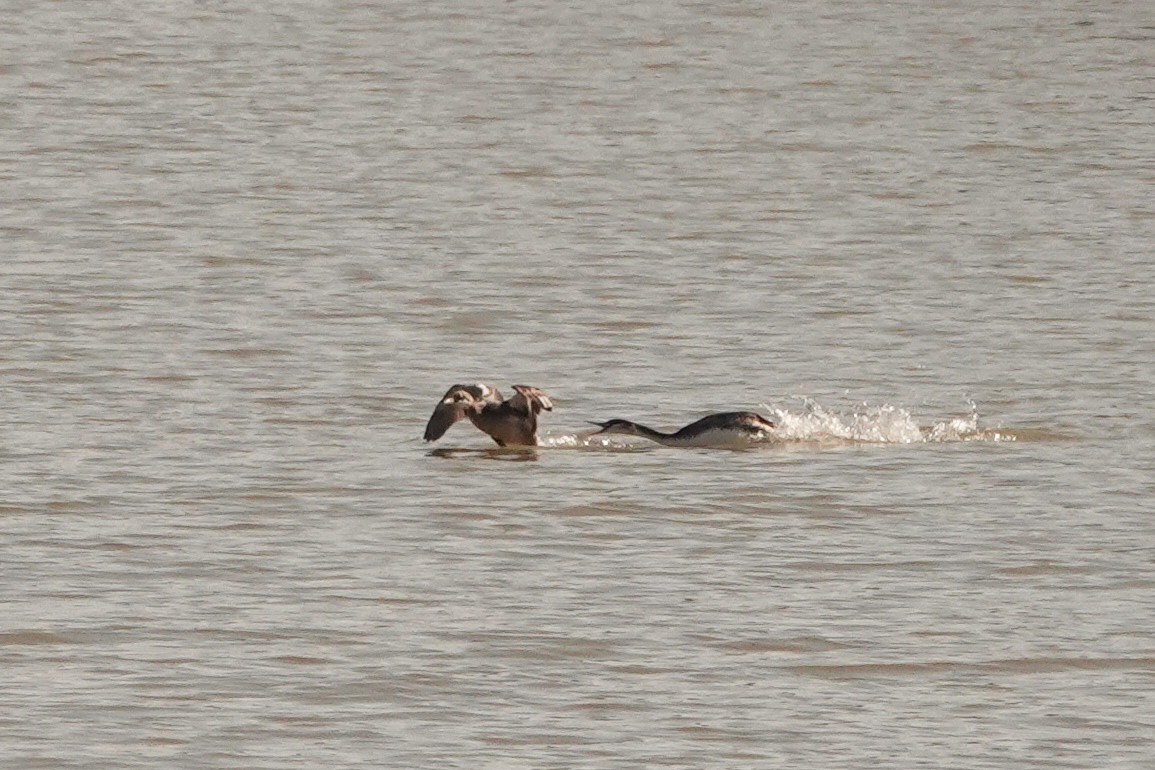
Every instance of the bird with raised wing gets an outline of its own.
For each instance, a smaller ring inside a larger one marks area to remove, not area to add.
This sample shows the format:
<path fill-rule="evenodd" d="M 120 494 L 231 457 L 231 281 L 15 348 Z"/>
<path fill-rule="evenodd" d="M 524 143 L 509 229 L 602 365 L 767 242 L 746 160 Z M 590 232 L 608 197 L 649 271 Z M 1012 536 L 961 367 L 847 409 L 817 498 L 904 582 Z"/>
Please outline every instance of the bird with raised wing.
<path fill-rule="evenodd" d="M 552 411 L 553 403 L 549 396 L 538 388 L 514 384 L 515 395 L 506 401 L 493 386 L 481 383 L 452 386 L 436 406 L 427 424 L 424 434 L 424 441 L 435 441 L 443 436 L 452 425 L 461 420 L 468 419 L 480 430 L 488 435 L 500 446 L 535 446 L 540 444 L 537 434 L 537 415 L 543 411 Z"/>

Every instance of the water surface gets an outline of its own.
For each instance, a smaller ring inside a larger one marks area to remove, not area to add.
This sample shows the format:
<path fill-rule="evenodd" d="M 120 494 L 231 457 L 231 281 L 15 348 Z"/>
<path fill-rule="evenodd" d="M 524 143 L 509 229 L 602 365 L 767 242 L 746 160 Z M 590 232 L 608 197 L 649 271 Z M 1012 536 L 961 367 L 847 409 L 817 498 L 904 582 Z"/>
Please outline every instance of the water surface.
<path fill-rule="evenodd" d="M 0 755 L 6 768 L 250 767 L 574 768 L 645 767 L 1148 768 L 1154 756 L 1155 673 L 1154 378 L 1152 11 L 1146 4 L 683 3 L 240 4 L 23 4 L 0 21 L 0 244 L 4 343 L 0 352 L 0 690 Z M 419 439 L 430 410 L 450 383 L 536 384 L 556 398 L 540 450 L 502 452 L 466 423 L 430 448 Z M 668 429 L 728 409 L 756 409 L 782 422 L 781 436 L 749 451 L 684 450 L 582 439 L 588 420 L 625 417 Z"/>

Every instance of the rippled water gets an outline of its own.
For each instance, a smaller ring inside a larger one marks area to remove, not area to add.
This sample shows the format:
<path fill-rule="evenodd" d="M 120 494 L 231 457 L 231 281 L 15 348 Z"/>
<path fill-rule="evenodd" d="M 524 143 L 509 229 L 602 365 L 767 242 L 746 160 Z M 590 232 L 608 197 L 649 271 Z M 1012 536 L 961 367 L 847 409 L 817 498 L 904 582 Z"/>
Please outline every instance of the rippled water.
<path fill-rule="evenodd" d="M 5 768 L 247 767 L 566 768 L 651 767 L 1148 768 L 1155 759 L 1155 418 L 1153 41 L 1155 16 L 1148 3 L 586 3 L 242 3 L 218 2 L 17 4 L 0 19 L 0 271 L 4 340 L 0 353 L 0 692 L 0 759 Z M 465 422 L 432 447 L 419 440 L 431 407 L 452 382 L 538 385 L 556 399 L 539 450 L 502 451 Z M 621 417 L 664 428 L 727 409 L 756 409 L 781 423 L 777 436 L 747 451 L 687 450 L 585 438 L 589 421 Z"/>

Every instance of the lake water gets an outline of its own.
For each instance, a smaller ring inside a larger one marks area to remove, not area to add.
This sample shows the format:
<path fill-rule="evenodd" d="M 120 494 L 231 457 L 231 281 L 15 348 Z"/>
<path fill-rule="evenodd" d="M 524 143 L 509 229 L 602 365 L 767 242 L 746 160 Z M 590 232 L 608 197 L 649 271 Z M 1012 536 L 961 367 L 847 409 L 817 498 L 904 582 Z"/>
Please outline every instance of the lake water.
<path fill-rule="evenodd" d="M 1155 12 L 1148 2 L 597 2 L 15 3 L 0 19 L 0 400 L 0 763 L 6 768 L 953 768 L 1151 768 L 1155 762 L 1155 79 Z M 420 440 L 426 418 L 451 383 L 535 384 L 555 398 L 539 450 L 502 452 L 466 422 L 431 447 Z M 666 428 L 729 409 L 756 409 L 782 423 L 778 436 L 748 451 L 690 450 L 584 438 L 588 421 L 623 417 Z"/>

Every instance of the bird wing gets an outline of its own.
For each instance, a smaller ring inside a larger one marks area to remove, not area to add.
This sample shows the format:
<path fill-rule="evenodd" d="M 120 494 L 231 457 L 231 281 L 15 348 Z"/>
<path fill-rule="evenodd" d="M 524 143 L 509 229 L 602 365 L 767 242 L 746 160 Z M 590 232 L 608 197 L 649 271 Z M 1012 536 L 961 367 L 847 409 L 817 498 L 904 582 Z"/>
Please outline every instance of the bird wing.
<path fill-rule="evenodd" d="M 549 396 L 539 389 L 535 387 L 520 385 L 513 385 L 516 395 L 506 402 L 511 408 L 522 413 L 536 415 L 543 410 L 552 411 L 553 403 Z"/>
<path fill-rule="evenodd" d="M 466 417 L 469 405 L 478 401 L 501 402 L 501 397 L 497 390 L 483 383 L 459 384 L 451 387 L 436 406 L 425 428 L 424 441 L 434 441 L 442 437 L 453 424 Z"/>
<path fill-rule="evenodd" d="M 434 441 L 442 437 L 451 426 L 465 417 L 467 402 L 448 403 L 443 401 L 437 405 L 427 423 L 424 433 L 424 441 Z"/>
<path fill-rule="evenodd" d="M 457 384 L 448 389 L 440 401 L 444 402 L 449 401 L 456 394 L 463 391 L 469 394 L 473 399 L 481 401 L 490 401 L 495 403 L 499 403 L 504 400 L 496 388 L 484 383 L 474 383 L 472 384 Z"/>

